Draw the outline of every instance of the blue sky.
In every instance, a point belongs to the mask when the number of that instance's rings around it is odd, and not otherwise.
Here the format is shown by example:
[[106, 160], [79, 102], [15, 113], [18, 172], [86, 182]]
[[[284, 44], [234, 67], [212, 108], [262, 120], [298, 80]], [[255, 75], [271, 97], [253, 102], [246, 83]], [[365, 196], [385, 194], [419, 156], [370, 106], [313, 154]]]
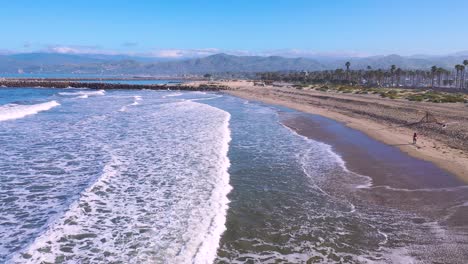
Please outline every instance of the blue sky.
[[281, 55], [292, 56], [322, 54], [348, 54], [361, 56], [379, 54], [444, 54], [468, 50], [468, 0], [462, 0], [405, 0], [382, 1], [378, 0], [312, 0], [304, 1], [296, 0], [202, 1], [120, 1], [94, 1], [17, 0], [2, 2], [0, 8], [0, 52], [52, 51], [66, 53], [124, 53], [171, 57], [187, 57], [222, 52], [237, 54]]

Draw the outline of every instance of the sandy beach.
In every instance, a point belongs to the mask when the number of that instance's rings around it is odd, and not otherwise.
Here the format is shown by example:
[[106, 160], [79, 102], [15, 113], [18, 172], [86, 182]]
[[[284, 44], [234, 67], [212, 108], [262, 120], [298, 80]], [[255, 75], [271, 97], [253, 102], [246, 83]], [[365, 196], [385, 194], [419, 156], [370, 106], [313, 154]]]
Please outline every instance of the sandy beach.
[[[227, 93], [250, 100], [260, 101], [271, 104], [279, 105], [308, 113], [315, 114], [330, 118], [340, 122], [351, 128], [356, 129], [386, 144], [397, 147], [402, 151], [414, 157], [435, 163], [438, 166], [456, 175], [468, 184], [468, 126], [467, 107], [461, 103], [446, 103], [442, 104], [422, 102], [412, 102], [404, 100], [396, 100], [381, 98], [375, 95], [342, 94], [312, 90], [300, 90], [288, 87], [254, 86], [253, 82], [245, 81], [223, 81], [218, 83], [232, 88]], [[440, 124], [432, 123], [422, 123], [408, 126], [424, 118], [426, 111], [432, 113], [438, 121], [448, 125], [444, 129]], [[414, 132], [418, 133], [418, 141], [416, 145], [412, 145], [412, 136]], [[204, 84], [204, 82], [196, 82], [196, 84]]]

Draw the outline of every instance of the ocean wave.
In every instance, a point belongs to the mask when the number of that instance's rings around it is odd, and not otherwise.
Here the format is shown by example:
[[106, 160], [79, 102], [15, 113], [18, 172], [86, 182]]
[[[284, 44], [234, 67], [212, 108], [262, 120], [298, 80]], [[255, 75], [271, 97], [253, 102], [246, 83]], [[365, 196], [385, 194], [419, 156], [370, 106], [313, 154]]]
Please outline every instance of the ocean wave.
[[[227, 155], [231, 138], [229, 126], [230, 114], [217, 108], [194, 102], [187, 101], [166, 104], [158, 106], [156, 111], [143, 115], [139, 112], [132, 116], [118, 115], [127, 120], [132, 133], [106, 148], [108, 157], [101, 174], [96, 181], [82, 192], [79, 199], [71, 205], [62, 217], [48, 226], [44, 232], [25, 248], [24, 253], [19, 252], [13, 256], [13, 262], [30, 263], [53, 262], [58, 258], [64, 258], [71, 262], [102, 262], [149, 263], [173, 260], [172, 263], [212, 263], [216, 256], [221, 236], [224, 231], [229, 200], [227, 195], [231, 190], [228, 169], [231, 164]], [[146, 144], [140, 144], [143, 134], [146, 138]], [[138, 96], [135, 101], [142, 100]], [[171, 131], [170, 138], [167, 131]]]
[[229, 183], [230, 177], [228, 170], [230, 166], [230, 161], [228, 157], [229, 144], [232, 139], [229, 124], [231, 116], [228, 112], [225, 112], [226, 117], [223, 123], [222, 130], [224, 135], [223, 138], [224, 140], [220, 149], [220, 153], [222, 158], [220, 162], [220, 171], [221, 175], [220, 180], [221, 183], [217, 185], [215, 190], [212, 192], [212, 196], [210, 200], [214, 202], [214, 208], [215, 214], [211, 222], [210, 230], [206, 233], [206, 237], [198, 249], [197, 254], [194, 259], [196, 263], [212, 263], [215, 258], [216, 258], [220, 240], [222, 235], [226, 229], [225, 222], [226, 222], [229, 200], [227, 196], [233, 188]]
[[62, 92], [58, 93], [59, 95], [66, 96], [78, 96], [78, 98], [80, 98], [84, 99], [89, 97], [90, 96], [100, 96], [105, 95], [105, 90], [100, 90], [96, 91], [86, 91], [68, 92]]
[[[358, 178], [359, 178], [358, 182], [352, 184], [355, 188], [360, 189], [371, 188], [373, 185], [373, 181], [371, 177], [366, 175], [360, 174], [349, 170], [346, 165], [346, 161], [338, 153], [334, 152], [332, 146], [328, 144], [321, 142], [313, 140], [309, 138], [298, 133], [293, 129], [287, 126], [280, 122], [281, 125], [286, 128], [292, 133], [308, 142], [313, 142], [320, 145], [322, 149], [326, 151], [329, 157], [333, 159], [337, 164], [337, 165], [343, 169], [343, 171], [351, 174]], [[307, 175], [309, 174], [305, 168], [304, 169]]]
[[161, 98], [172, 97], [177, 97], [182, 95], [182, 93], [178, 92], [176, 93], [172, 93], [164, 96]]
[[49, 102], [31, 105], [8, 104], [6, 105], [0, 106], [0, 121], [3, 121], [23, 118], [27, 116], [36, 114], [42, 111], [46, 111], [52, 108], [61, 105], [56, 101], [49, 101]]
[[209, 100], [216, 99], [224, 96], [220, 95], [217, 95], [217, 96], [200, 98], [190, 99], [188, 100], [191, 101], [198, 101]]
[[141, 96], [134, 96], [134, 101], [131, 105], [130, 103], [131, 106], [138, 105], [139, 103], [140, 100], [141, 102], [142, 98]]
[[139, 103], [142, 99], [142, 96], [133, 96], [134, 100], [134, 102], [130, 104], [126, 105], [119, 109], [121, 110], [118, 111], [122, 112], [126, 112], [128, 108], [128, 106], [135, 106], [141, 104]]

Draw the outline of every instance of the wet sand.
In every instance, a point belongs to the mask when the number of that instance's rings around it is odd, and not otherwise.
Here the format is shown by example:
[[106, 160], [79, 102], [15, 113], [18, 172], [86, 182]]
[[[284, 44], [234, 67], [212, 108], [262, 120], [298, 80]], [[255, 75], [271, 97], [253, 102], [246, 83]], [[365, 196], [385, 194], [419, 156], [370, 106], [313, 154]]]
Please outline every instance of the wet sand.
[[[320, 141], [333, 146], [334, 150], [342, 156], [346, 163], [348, 169], [359, 174], [371, 176], [374, 186], [389, 186], [395, 188], [415, 189], [434, 188], [445, 188], [461, 186], [466, 184], [453, 175], [439, 168], [432, 163], [411, 157], [401, 152], [396, 146], [386, 145], [370, 138], [361, 132], [352, 129], [330, 119], [316, 115], [309, 114], [285, 113], [281, 113], [281, 117], [283, 124], [293, 129], [299, 134], [315, 140]], [[405, 143], [410, 146], [413, 143]]]
[[[401, 151], [395, 146], [389, 146], [373, 139], [361, 132], [350, 128], [333, 120], [321, 116], [297, 112], [280, 112], [280, 119], [283, 124], [301, 135], [330, 145], [334, 151], [343, 158], [346, 168], [363, 179], [363, 183], [357, 185], [345, 196], [358, 206], [367, 208], [377, 206], [406, 212], [415, 215], [414, 220], [423, 223], [433, 222], [446, 227], [457, 236], [461, 234], [464, 239], [458, 246], [468, 249], [468, 201], [468, 186], [464, 181], [429, 162], [412, 157]], [[338, 179], [344, 186], [351, 184], [345, 179]], [[327, 192], [336, 192], [336, 189], [330, 188]]]

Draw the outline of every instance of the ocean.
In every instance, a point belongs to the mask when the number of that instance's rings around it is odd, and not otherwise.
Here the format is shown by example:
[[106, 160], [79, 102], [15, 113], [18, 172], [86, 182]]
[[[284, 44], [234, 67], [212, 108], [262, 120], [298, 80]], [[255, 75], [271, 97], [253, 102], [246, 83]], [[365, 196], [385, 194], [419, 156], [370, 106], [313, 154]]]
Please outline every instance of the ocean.
[[[435, 253], [446, 252], [454, 263], [466, 256], [466, 235], [452, 236], [449, 229], [429, 216], [395, 206], [363, 202], [363, 197], [370, 199], [371, 178], [349, 170], [344, 160], [331, 145], [301, 135], [283, 123], [281, 117], [296, 112], [291, 110], [242, 99], [219, 93], [140, 90], [108, 90], [29, 88], [0, 88], [0, 254], [0, 263], [287, 263], [418, 263], [446, 257]], [[455, 190], [458, 204], [465, 202], [466, 189], [455, 186], [443, 189], [443, 193]], [[389, 196], [413, 193], [412, 190], [384, 188]]]

